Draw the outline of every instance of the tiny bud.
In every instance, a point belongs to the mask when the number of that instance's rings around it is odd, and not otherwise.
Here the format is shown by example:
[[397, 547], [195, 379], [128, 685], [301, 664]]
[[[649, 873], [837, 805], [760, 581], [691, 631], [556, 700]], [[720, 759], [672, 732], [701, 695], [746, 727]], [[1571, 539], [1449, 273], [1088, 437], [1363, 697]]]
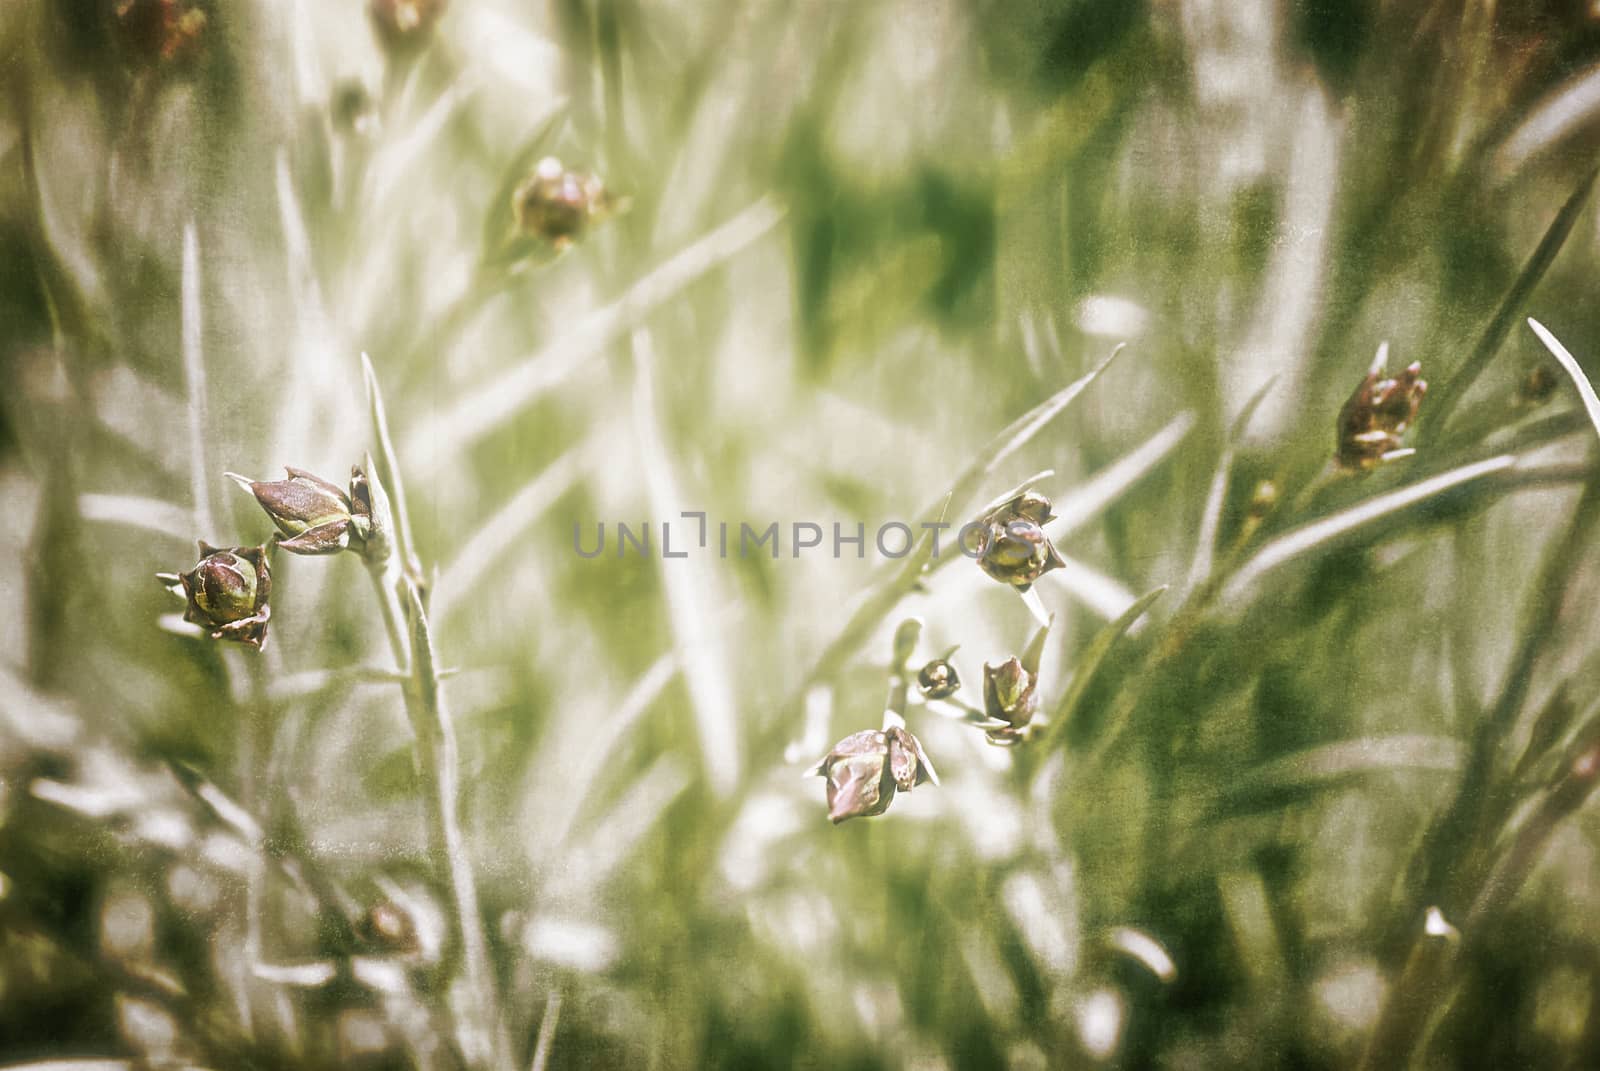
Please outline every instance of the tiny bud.
[[447, 0], [370, 0], [369, 14], [378, 38], [385, 47], [397, 52], [412, 51], [424, 45], [447, 7]]
[[365, 457], [362, 465], [352, 467], [349, 496], [352, 514], [352, 532], [360, 542], [359, 550], [369, 564], [382, 566], [388, 560], [393, 548], [392, 538], [393, 522], [388, 497], [376, 475], [370, 455]]
[[206, 14], [191, 0], [116, 0], [113, 10], [116, 34], [123, 48], [134, 62], [144, 65], [170, 65], [192, 58], [198, 53], [206, 26]]
[[389, 954], [411, 954], [420, 948], [416, 926], [409, 912], [391, 901], [385, 900], [373, 904], [361, 919], [359, 930], [360, 936], [371, 945]]
[[1517, 404], [1529, 408], [1541, 405], [1549, 400], [1553, 395], [1560, 383], [1560, 378], [1555, 367], [1549, 361], [1540, 361], [1529, 368], [1519, 384], [1516, 397]]
[[976, 548], [979, 567], [992, 578], [1026, 592], [1038, 578], [1053, 569], [1063, 567], [1065, 563], [1045, 533], [1043, 526], [1051, 517], [1051, 502], [1041, 494], [1032, 491], [1023, 493], [980, 518], [981, 531]]
[[620, 206], [595, 175], [568, 170], [556, 157], [545, 157], [517, 188], [513, 196], [513, 208], [519, 230], [526, 236], [541, 239], [560, 249], [564, 249], [582, 236], [590, 224], [606, 217]]
[[855, 817], [876, 816], [886, 811], [896, 791], [907, 791], [924, 782], [938, 783], [937, 775], [917, 739], [904, 729], [896, 726], [883, 730], [867, 730], [855, 733], [838, 742], [811, 772], [827, 778], [827, 797], [830, 821], [837, 824]]
[[1414, 421], [1427, 388], [1426, 382], [1422, 380], [1420, 363], [1413, 363], [1394, 378], [1387, 378], [1387, 373], [1380, 367], [1370, 370], [1340, 412], [1335, 459], [1338, 465], [1346, 470], [1365, 471], [1372, 469], [1402, 448], [1402, 436]]
[[1004, 728], [991, 729], [988, 733], [991, 742], [1004, 745], [1019, 742], [1023, 731], [1038, 711], [1037, 674], [1029, 671], [1017, 657], [1011, 657], [998, 666], [984, 665], [984, 693], [985, 713], [991, 720], [1007, 723]]
[[226, 475], [252, 493], [285, 538], [279, 540], [278, 546], [295, 554], [318, 555], [337, 553], [350, 545], [353, 521], [351, 499], [336, 486], [306, 471], [287, 467], [287, 479], [270, 482], [252, 481], [231, 472]]
[[1247, 513], [1250, 518], [1257, 520], [1265, 518], [1276, 506], [1279, 499], [1279, 487], [1273, 480], [1263, 479], [1258, 481], [1252, 491]]
[[939, 700], [947, 698], [956, 693], [961, 685], [957, 672], [953, 664], [944, 659], [935, 659], [922, 667], [917, 676], [917, 683], [921, 695], [927, 700]]
[[200, 541], [199, 546], [202, 558], [192, 571], [184, 574], [158, 574], [158, 579], [186, 599], [185, 620], [207, 629], [213, 639], [241, 642], [259, 649], [264, 643], [269, 617], [270, 576], [265, 547], [222, 549]]

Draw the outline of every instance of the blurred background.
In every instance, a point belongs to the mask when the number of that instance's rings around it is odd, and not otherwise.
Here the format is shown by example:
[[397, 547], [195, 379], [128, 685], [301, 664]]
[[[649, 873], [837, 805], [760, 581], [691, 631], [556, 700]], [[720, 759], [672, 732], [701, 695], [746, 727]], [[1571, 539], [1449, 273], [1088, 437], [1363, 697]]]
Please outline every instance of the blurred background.
[[[1157, 0], [776, 2], [589, 0], [8, 0], [0, 26], [0, 1064], [81, 1067], [808, 1067], [847, 1068], [1600, 1067], [1600, 822], [1585, 800], [1600, 763], [1592, 433], [1572, 381], [1522, 321], [1537, 317], [1589, 368], [1600, 349], [1600, 217], [1584, 200], [1600, 146], [1600, 10], [1579, 0]], [[359, 354], [381, 383], [461, 762], [460, 827], [480, 903], [461, 919], [427, 835], [426, 784], [376, 598], [355, 555], [274, 558], [270, 638], [261, 652], [203, 637], [151, 575], [193, 568], [196, 542], [253, 547], [273, 526], [223, 471], [272, 480], [289, 464], [337, 482], [377, 444]], [[1068, 562], [1032, 589], [1053, 620], [1039, 676], [1042, 730], [1010, 750], [913, 693], [905, 718], [941, 775], [874, 817], [829, 825], [823, 779], [802, 776], [839, 738], [880, 725], [900, 622], [921, 619], [912, 668], [954, 646], [967, 702], [982, 707], [983, 666], [1022, 652], [1037, 624], [1017, 594], [958, 557], [918, 578], [871, 546], [884, 521], [963, 520], [1025, 479], [1056, 502], [1055, 543]], [[1386, 342], [1391, 373], [1417, 360], [1430, 387], [1402, 458], [1353, 474], [1331, 469], [1340, 410]], [[686, 510], [784, 533], [780, 556], [661, 558], [659, 525]], [[580, 224], [558, 234], [527, 213], [524, 181], [547, 156], [574, 178]], [[790, 554], [792, 522], [867, 526], [866, 552]], [[574, 554], [617, 521], [654, 528], [651, 554]], [[1118, 359], [1048, 422], [1004, 430], [1124, 344]], [[463, 982], [461, 933], [486, 942], [491, 993]]]

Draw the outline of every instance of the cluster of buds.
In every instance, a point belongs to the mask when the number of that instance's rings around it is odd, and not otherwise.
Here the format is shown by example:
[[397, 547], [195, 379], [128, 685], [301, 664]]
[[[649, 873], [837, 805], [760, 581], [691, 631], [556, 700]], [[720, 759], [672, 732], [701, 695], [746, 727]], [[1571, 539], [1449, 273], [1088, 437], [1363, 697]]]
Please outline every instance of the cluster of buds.
[[389, 506], [381, 486], [367, 477], [370, 461], [353, 468], [348, 493], [309, 472], [289, 467], [284, 481], [260, 482], [230, 473], [226, 474], [252, 494], [281, 533], [271, 543], [256, 547], [219, 548], [200, 541], [201, 560], [189, 573], [157, 573], [157, 579], [186, 601], [184, 619], [205, 629], [213, 639], [241, 642], [259, 650], [264, 644], [270, 613], [270, 586], [269, 551], [276, 547], [301, 555], [325, 555], [351, 549], [375, 567], [385, 566], [391, 553]]
[[1415, 418], [1427, 388], [1426, 382], [1421, 380], [1421, 363], [1413, 363], [1391, 379], [1383, 366], [1384, 351], [1380, 351], [1379, 358], [1339, 413], [1335, 462], [1346, 471], [1368, 471], [1383, 462], [1406, 454], [1402, 447], [1402, 437]]
[[1042, 527], [1053, 518], [1051, 503], [1044, 495], [1027, 490], [985, 514], [972, 526], [976, 531], [976, 543], [972, 548], [980, 568], [990, 577], [1025, 593], [1045, 573], [1066, 564]]
[[203, 627], [213, 639], [240, 642], [260, 650], [265, 641], [270, 613], [269, 599], [271, 585], [267, 546], [221, 548], [199, 541], [201, 559], [189, 573], [157, 573], [157, 579], [187, 601], [183, 620]]
[[852, 818], [880, 815], [886, 811], [897, 791], [906, 792], [926, 781], [938, 785], [938, 778], [919, 741], [901, 726], [891, 724], [882, 729], [856, 732], [838, 742], [809, 773], [827, 778], [828, 817], [835, 825]]
[[610, 216], [620, 207], [620, 203], [593, 174], [569, 170], [556, 157], [546, 157], [539, 162], [531, 173], [518, 186], [513, 195], [513, 209], [518, 229], [523, 236], [543, 240], [558, 249], [565, 249], [582, 236], [590, 225]]
[[404, 52], [414, 50], [427, 40], [447, 7], [447, 0], [370, 0], [369, 14], [377, 35], [384, 46], [394, 51]]
[[112, 10], [117, 36], [129, 55], [139, 62], [147, 64], [170, 64], [190, 58], [198, 52], [207, 21], [205, 12], [191, 0], [117, 0]]

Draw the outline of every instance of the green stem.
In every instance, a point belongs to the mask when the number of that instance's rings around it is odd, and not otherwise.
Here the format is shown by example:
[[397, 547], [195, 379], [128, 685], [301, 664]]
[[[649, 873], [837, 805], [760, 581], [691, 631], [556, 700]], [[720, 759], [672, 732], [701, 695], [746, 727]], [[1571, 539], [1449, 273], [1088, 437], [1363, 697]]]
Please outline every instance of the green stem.
[[475, 883], [459, 815], [459, 755], [453, 727], [441, 692], [429, 622], [414, 578], [403, 573], [393, 555], [387, 565], [370, 567], [394, 656], [406, 679], [402, 686], [407, 712], [415, 736], [418, 765], [425, 789], [431, 852], [442, 872], [441, 878], [448, 893], [471, 1009], [458, 1025], [462, 1050], [472, 1064], [503, 1067], [509, 1054], [497, 990], [493, 978]]

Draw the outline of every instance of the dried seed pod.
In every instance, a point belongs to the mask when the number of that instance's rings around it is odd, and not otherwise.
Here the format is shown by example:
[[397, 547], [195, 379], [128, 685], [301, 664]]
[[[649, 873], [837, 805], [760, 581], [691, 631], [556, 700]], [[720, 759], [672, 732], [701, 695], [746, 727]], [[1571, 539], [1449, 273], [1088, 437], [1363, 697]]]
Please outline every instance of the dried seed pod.
[[1335, 460], [1340, 467], [1353, 471], [1368, 471], [1402, 449], [1402, 436], [1415, 419], [1428, 385], [1420, 377], [1421, 363], [1413, 363], [1394, 378], [1389, 378], [1381, 365], [1371, 369], [1343, 407], [1339, 416]]
[[185, 620], [205, 628], [213, 639], [241, 642], [259, 649], [265, 640], [270, 613], [270, 576], [266, 546], [254, 547], [216, 548], [200, 540], [201, 559], [191, 572], [180, 574], [158, 574], [158, 580], [186, 599]]
[[810, 772], [828, 779], [827, 795], [830, 822], [837, 824], [855, 817], [875, 816], [885, 812], [897, 791], [907, 791], [924, 782], [938, 783], [937, 775], [917, 739], [903, 728], [891, 727], [883, 730], [867, 730], [855, 733], [838, 742]]
[[931, 660], [918, 671], [917, 684], [920, 692], [924, 699], [933, 700], [945, 699], [956, 693], [961, 685], [955, 666], [944, 658]]

